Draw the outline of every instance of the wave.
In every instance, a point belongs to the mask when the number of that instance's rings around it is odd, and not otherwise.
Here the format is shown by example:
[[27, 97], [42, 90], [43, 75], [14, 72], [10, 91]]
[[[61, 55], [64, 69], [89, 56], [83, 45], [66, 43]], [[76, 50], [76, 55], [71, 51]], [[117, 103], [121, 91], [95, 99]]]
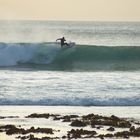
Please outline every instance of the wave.
[[15, 100], [1, 99], [0, 100], [0, 105], [50, 105], [48, 106], [53, 105], [59, 105], [64, 106], [62, 105], [73, 106], [140, 106], [140, 99], [138, 97], [135, 97], [131, 98], [122, 98], [100, 99], [81, 98], [70, 98], [66, 99], [62, 98], [63, 99], [58, 98], [50, 99], [44, 99], [35, 101], [33, 100], [17, 100], [19, 99]]
[[86, 70], [90, 71], [95, 70], [136, 70], [140, 69], [140, 47], [136, 46], [106, 46], [84, 45], [75, 45], [75, 47], [69, 48], [61, 48], [59, 43], [48, 42], [46, 43], [0, 43], [0, 67], [14, 66], [36, 68], [52, 70], [75, 70], [79, 71], [80, 70], [82, 71]]

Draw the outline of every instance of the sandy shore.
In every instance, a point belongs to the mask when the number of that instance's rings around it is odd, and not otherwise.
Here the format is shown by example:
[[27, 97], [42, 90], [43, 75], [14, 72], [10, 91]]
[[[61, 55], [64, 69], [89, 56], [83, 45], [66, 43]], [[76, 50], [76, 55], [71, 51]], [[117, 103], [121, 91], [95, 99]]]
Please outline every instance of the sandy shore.
[[[137, 129], [139, 127], [140, 117], [140, 107], [86, 107], [64, 106], [0, 106], [0, 126], [4, 126], [9, 125], [15, 126], [17, 129], [18, 134], [7, 135], [6, 132], [8, 133], [7, 130], [1, 129], [3, 130], [0, 134], [0, 140], [6, 140], [29, 139], [33, 140], [28, 136], [31, 134], [36, 138], [40, 138], [49, 139], [53, 138], [58, 139], [68, 139], [68, 132], [69, 133], [71, 138], [76, 135], [78, 140], [82, 138], [77, 137], [77, 133], [81, 132], [80, 136], [84, 137], [84, 139], [90, 139], [88, 140], [95, 139], [117, 139], [122, 140], [127, 138], [119, 137], [101, 137], [103, 135], [109, 134], [113, 134], [113, 135], [118, 132], [129, 131], [133, 124]], [[105, 122], [107, 120], [115, 121], [116, 117], [117, 117], [119, 121], [123, 121], [125, 124], [123, 128], [122, 125], [115, 126], [113, 123], [113, 128]], [[90, 125], [89, 124], [91, 118], [88, 118], [88, 114], [92, 114], [91, 116], [101, 120], [106, 119], [105, 121], [100, 123], [105, 123], [105, 125], [103, 124], [99, 124], [99, 120], [94, 121], [95, 125], [94, 127]], [[140, 138], [140, 137], [135, 137], [129, 136], [129, 139], [134, 140], [139, 140]], [[73, 125], [72, 124], [75, 120], [82, 121], [82, 123], [78, 121], [78, 125], [77, 127], [77, 123]], [[49, 133], [44, 133], [48, 130], [52, 130], [53, 134]], [[20, 133], [19, 130], [21, 131], [21, 127], [23, 129], [22, 132], [24, 131], [24, 135]], [[115, 130], [108, 130], [110, 127]], [[89, 134], [91, 137], [91, 133], [93, 137], [88, 138]], [[129, 123], [130, 121], [131, 125], [129, 128]], [[34, 114], [38, 115], [39, 116], [34, 116]], [[95, 137], [98, 136], [102, 135], [99, 137]], [[23, 137], [23, 136], [27, 136], [28, 137]], [[45, 116], [49, 114], [49, 116]], [[111, 116], [115, 116], [115, 117], [111, 117]], [[93, 133], [96, 132], [96, 134]], [[63, 117], [66, 116], [68, 117]]]

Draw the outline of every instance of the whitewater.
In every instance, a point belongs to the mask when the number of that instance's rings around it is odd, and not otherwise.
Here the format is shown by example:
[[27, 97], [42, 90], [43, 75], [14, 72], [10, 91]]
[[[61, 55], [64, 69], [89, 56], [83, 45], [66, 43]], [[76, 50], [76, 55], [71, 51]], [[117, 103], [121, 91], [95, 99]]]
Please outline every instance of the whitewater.
[[[90, 106], [140, 106], [140, 28], [140, 22], [88, 22], [56, 21], [0, 21], [0, 105], [49, 105]], [[59, 42], [55, 42], [56, 39], [64, 35], [68, 42], [72, 41], [77, 44], [71, 48], [61, 48]]]

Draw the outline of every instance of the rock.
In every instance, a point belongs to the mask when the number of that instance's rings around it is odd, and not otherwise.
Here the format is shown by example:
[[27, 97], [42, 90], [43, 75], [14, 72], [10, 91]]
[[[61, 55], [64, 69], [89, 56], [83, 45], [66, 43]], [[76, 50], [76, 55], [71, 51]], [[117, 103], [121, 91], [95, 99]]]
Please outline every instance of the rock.
[[45, 137], [39, 138], [33, 136], [35, 135], [30, 135], [29, 140], [46, 140], [59, 139], [58, 137], [52, 137], [54, 138], [49, 137]]
[[96, 137], [99, 137], [100, 139], [104, 139], [104, 135], [102, 134], [101, 134]]
[[116, 117], [118, 116], [112, 115], [111, 118], [113, 121], [120, 121], [120, 118]]
[[26, 129], [26, 130], [22, 128], [18, 128], [13, 125], [4, 125], [6, 126], [1, 126], [0, 129], [1, 130], [5, 131], [7, 135], [20, 134], [36, 133], [42, 133], [53, 134], [53, 130], [50, 128], [39, 128], [35, 129], [34, 127], [29, 128], [31, 129]]
[[22, 140], [29, 139], [29, 136], [18, 136], [17, 138]]
[[0, 129], [10, 129], [17, 128], [13, 125], [3, 125], [5, 126], [0, 126]]
[[71, 124], [71, 126], [80, 127], [85, 127], [86, 125], [86, 123], [82, 121], [78, 120], [74, 120]]
[[96, 137], [103, 139], [106, 137], [107, 138], [111, 138], [115, 136], [112, 134], [107, 134], [103, 135], [105, 134], [101, 134]]
[[129, 131], [130, 129], [130, 132], [134, 132], [135, 130], [135, 126], [131, 126], [133, 127], [130, 127]]
[[125, 121], [120, 121], [117, 123], [117, 127], [126, 128], [127, 128], [131, 127], [131, 123], [129, 121], [123, 120]]
[[84, 135], [86, 139], [87, 135], [89, 137], [93, 137], [96, 133], [96, 131], [91, 131], [80, 129], [75, 129], [77, 130], [71, 129], [72, 130], [68, 132], [69, 139], [70, 138], [81, 138], [82, 136], [82, 139]]
[[67, 137], [66, 136], [62, 136], [62, 139], [66, 139]]
[[115, 121], [114, 121], [110, 119], [105, 119], [107, 120], [101, 119], [103, 120], [92, 120], [91, 122], [91, 126], [100, 125], [111, 126], [125, 128], [129, 128], [131, 125], [132, 124], [128, 121], [123, 120]]
[[63, 119], [68, 118], [78, 118], [80, 116], [76, 115], [67, 115], [63, 117]]
[[99, 129], [102, 127], [100, 126], [98, 126], [95, 128]]
[[115, 131], [115, 128], [114, 127], [110, 127], [106, 130], [111, 131]]
[[140, 137], [140, 127], [139, 127], [134, 130], [133, 131], [132, 133], [131, 131], [131, 135], [136, 137]]
[[71, 122], [71, 119], [80, 117], [77, 115], [67, 115], [60, 118], [64, 120], [61, 122]]
[[50, 114], [49, 113], [45, 114], [40, 114], [35, 113], [31, 114], [25, 117], [28, 118], [44, 118], [48, 119], [50, 116]]
[[56, 116], [52, 119], [55, 120], [61, 120], [61, 117], [58, 117]]
[[112, 134], [105, 134], [104, 137], [112, 138], [114, 135]]
[[53, 134], [53, 130], [50, 128], [40, 128], [34, 129], [34, 127], [29, 128], [31, 129], [27, 129], [25, 133], [42, 133]]
[[128, 131], [121, 131], [123, 132], [118, 132], [114, 134], [115, 137], [128, 138], [129, 138], [130, 134], [130, 132]]
[[48, 119], [50, 117], [54, 117], [54, 118], [59, 116], [61, 115], [55, 114], [51, 114], [47, 113], [41, 114], [40, 114], [35, 113], [31, 114], [25, 117], [28, 118], [44, 118]]
[[0, 116], [0, 119], [11, 118], [19, 118], [19, 116]]
[[94, 124], [91, 124], [92, 129], [93, 128], [96, 128]]

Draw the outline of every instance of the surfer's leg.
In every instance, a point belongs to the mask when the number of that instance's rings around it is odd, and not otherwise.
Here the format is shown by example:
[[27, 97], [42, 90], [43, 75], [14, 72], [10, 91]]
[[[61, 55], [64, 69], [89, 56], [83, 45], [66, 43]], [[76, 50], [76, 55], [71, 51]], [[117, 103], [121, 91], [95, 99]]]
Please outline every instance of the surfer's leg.
[[64, 44], [68, 46], [68, 43], [66, 43]]

